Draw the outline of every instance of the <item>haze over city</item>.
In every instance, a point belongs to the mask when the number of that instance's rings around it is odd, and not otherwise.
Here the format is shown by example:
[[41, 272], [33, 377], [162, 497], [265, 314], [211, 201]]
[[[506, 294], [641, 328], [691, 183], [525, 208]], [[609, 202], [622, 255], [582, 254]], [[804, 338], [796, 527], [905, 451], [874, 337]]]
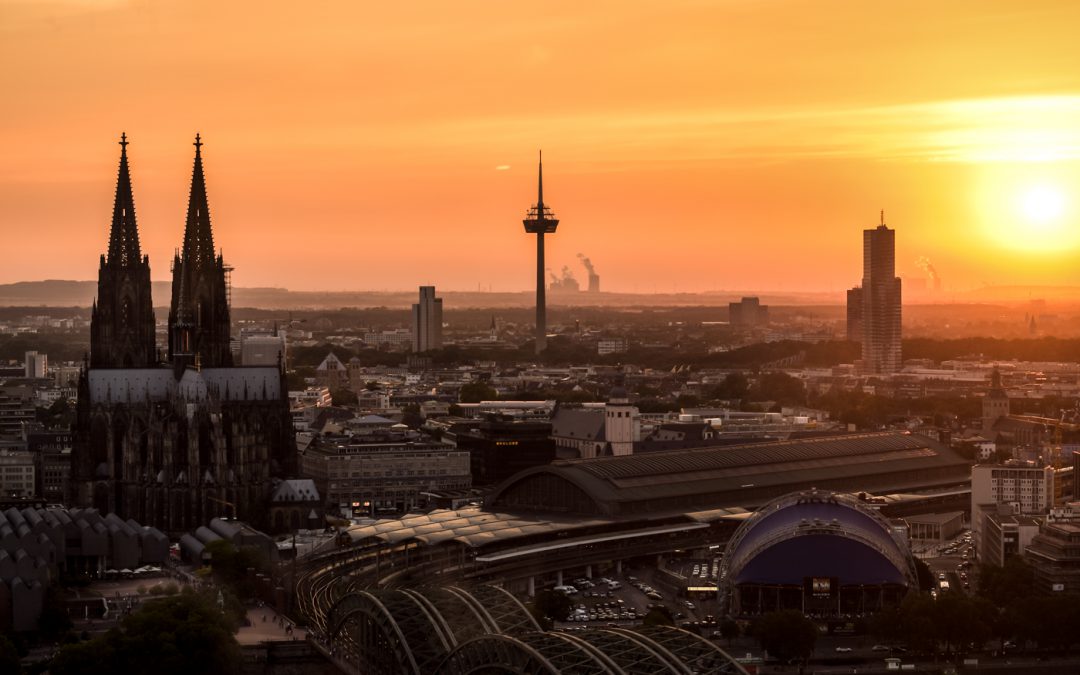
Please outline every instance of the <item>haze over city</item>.
[[236, 269], [235, 284], [309, 290], [409, 289], [427, 282], [448, 290], [526, 291], [534, 281], [531, 243], [518, 222], [535, 198], [536, 150], [545, 150], [546, 198], [564, 223], [547, 242], [549, 267], [578, 266], [578, 253], [592, 257], [608, 291], [650, 293], [745, 289], [841, 292], [860, 276], [860, 230], [876, 225], [880, 209], [897, 234], [897, 275], [924, 279], [927, 260], [940, 273], [946, 292], [990, 285], [1071, 285], [1080, 236], [1075, 186], [1080, 152], [1080, 85], [1074, 34], [1080, 7], [1062, 2], [850, 3], [823, 2], [512, 3], [376, 5], [95, 1], [38, 2], [0, 1], [0, 85], [5, 93], [0, 220], [6, 234], [19, 230], [19, 245], [0, 247], [0, 283], [45, 279], [93, 280], [113, 197], [119, 133], [127, 132], [142, 240], [154, 280], [168, 280], [168, 263], [182, 231], [194, 132], [202, 133], [217, 245]]
[[207, 675], [465, 675], [894, 673], [1045, 675], [1080, 671], [1080, 221], [1080, 4], [1067, 2], [780, 0], [392, 3], [169, 0], [0, 0], [0, 233], [0, 673]]

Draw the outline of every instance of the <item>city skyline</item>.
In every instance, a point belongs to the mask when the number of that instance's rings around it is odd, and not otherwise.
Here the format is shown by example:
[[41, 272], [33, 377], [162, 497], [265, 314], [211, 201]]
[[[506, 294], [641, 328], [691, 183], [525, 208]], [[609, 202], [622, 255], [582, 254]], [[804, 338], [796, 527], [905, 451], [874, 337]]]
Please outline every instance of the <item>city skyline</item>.
[[[678, 4], [663, 11], [642, 6], [548, 7], [539, 15], [504, 7], [467, 10], [432, 5], [422, 20], [389, 7], [355, 13], [345, 4], [297, 15], [120, 2], [69, 2], [47, 7], [4, 1], [6, 60], [24, 65], [0, 75], [12, 105], [3, 135], [8, 160], [0, 177], [0, 222], [40, 257], [0, 254], [0, 283], [41, 279], [93, 279], [94, 267], [75, 252], [100, 248], [100, 225], [110, 214], [115, 137], [129, 133], [132, 177], [154, 280], [163, 280], [183, 220], [190, 137], [202, 132], [212, 173], [219, 246], [236, 269], [238, 286], [283, 286], [297, 290], [411, 289], [420, 283], [456, 290], [526, 291], [532, 286], [531, 247], [516, 230], [521, 204], [531, 202], [535, 150], [548, 151], [548, 178], [562, 215], [576, 225], [548, 243], [551, 268], [577, 267], [578, 253], [590, 257], [612, 292], [659, 292], [734, 289], [842, 291], [858, 273], [858, 246], [851, 235], [873, 224], [881, 207], [904, 235], [896, 253], [899, 277], [926, 278], [918, 260], [930, 259], [950, 292], [992, 284], [1067, 284], [1077, 245], [1072, 182], [1080, 153], [1080, 79], [1070, 66], [1077, 9], [1046, 2], [1020, 10], [1001, 4], [912, 5], [888, 9], [779, 2], [755, 6]], [[395, 245], [405, 231], [413, 238], [410, 264], [368, 252]], [[229, 57], [210, 64], [192, 32]]]

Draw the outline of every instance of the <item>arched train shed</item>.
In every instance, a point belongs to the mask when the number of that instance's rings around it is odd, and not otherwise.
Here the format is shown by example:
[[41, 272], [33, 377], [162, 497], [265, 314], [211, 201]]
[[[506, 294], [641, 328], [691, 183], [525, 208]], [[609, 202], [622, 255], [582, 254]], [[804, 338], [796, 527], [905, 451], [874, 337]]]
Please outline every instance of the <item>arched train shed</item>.
[[623, 675], [712, 673], [716, 675], [746, 673], [738, 663], [710, 641], [681, 629], [661, 627], [595, 629], [579, 633], [543, 631], [526, 608], [508, 592], [492, 585], [467, 587], [435, 587], [415, 589], [372, 589], [352, 592], [340, 598], [330, 610], [326, 627], [329, 638], [348, 647], [347, 663], [358, 665], [360, 672], [381, 675], [444, 673], [448, 675], [465, 675], [589, 673]]
[[499, 485], [484, 501], [489, 511], [563, 513], [607, 517], [650, 516], [662, 513], [729, 507], [753, 508], [788, 493], [809, 487], [839, 491], [893, 492], [916, 491], [962, 484], [970, 479], [970, 464], [946, 446], [924, 436], [900, 432], [876, 432], [644, 453], [626, 456], [557, 461], [519, 472]]

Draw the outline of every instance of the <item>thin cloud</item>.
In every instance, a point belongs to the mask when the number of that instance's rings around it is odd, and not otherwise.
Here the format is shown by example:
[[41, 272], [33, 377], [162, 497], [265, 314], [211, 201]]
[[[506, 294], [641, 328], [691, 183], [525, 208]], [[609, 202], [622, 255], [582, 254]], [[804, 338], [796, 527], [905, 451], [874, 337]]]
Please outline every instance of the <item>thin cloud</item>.
[[394, 138], [429, 143], [432, 136], [453, 139], [455, 143], [515, 143], [539, 129], [558, 129], [566, 149], [576, 148], [578, 156], [603, 157], [615, 161], [654, 155], [660, 150], [666, 161], [729, 160], [744, 162], [793, 160], [809, 158], [859, 158], [880, 161], [916, 161], [972, 163], [1003, 162], [1053, 162], [1080, 159], [1080, 94], [948, 100], [873, 107], [808, 107], [800, 109], [770, 108], [736, 111], [701, 110], [684, 112], [651, 111], [626, 114], [593, 113], [588, 115], [462, 119], [415, 126]]

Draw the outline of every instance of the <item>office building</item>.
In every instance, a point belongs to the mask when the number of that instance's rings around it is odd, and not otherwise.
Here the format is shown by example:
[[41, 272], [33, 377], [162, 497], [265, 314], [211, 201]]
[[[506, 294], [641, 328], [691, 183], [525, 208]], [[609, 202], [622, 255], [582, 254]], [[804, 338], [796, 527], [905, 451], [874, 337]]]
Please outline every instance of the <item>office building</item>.
[[520, 471], [536, 466], [547, 464], [555, 459], [555, 443], [551, 436], [552, 425], [548, 422], [520, 420], [516, 421], [473, 421], [459, 422], [443, 435], [443, 439], [470, 453], [472, 481], [474, 486], [497, 484]]
[[412, 351], [416, 353], [425, 352], [442, 348], [442, 299], [435, 297], [435, 286], [420, 286], [419, 291], [419, 302], [412, 305]]
[[1040, 521], [1038, 533], [1033, 537], [1025, 552], [1025, 557], [1033, 573], [1036, 591], [1044, 594], [1051, 593], [1067, 593], [1073, 595], [1080, 595], [1080, 513], [1074, 504], [1068, 508], [1056, 510]]
[[629, 347], [627, 338], [601, 338], [597, 344], [597, 351], [598, 355], [603, 356], [613, 354], [622, 354], [627, 352]]
[[30, 434], [28, 441], [29, 450], [35, 461], [36, 495], [53, 504], [63, 504], [67, 499], [71, 468], [72, 434], [68, 431], [43, 431]]
[[861, 286], [847, 290], [846, 317], [846, 340], [860, 343], [863, 339], [862, 322], [863, 303]]
[[355, 515], [375, 515], [381, 511], [403, 513], [424, 503], [423, 492], [471, 488], [470, 454], [447, 443], [417, 438], [392, 430], [350, 436], [329, 434], [315, 436], [305, 449], [301, 459], [303, 476], [312, 479], [321, 495], [325, 495], [328, 511], [347, 513], [367, 502], [368, 512]]
[[278, 366], [285, 363], [286, 351], [285, 335], [281, 334], [241, 334], [240, 361], [243, 366]]
[[986, 518], [999, 512], [999, 505], [1011, 505], [1011, 512], [1015, 515], [1034, 515], [1046, 513], [1053, 504], [1055, 470], [1050, 466], [1011, 462], [1006, 464], [978, 464], [971, 468], [971, 527], [975, 540], [976, 549], [981, 552], [983, 546], [982, 535]]
[[0, 494], [4, 497], [31, 497], [36, 495], [36, 469], [33, 455], [29, 451], [0, 450]]
[[960, 511], [953, 512], [922, 514], [915, 515], [904, 518], [907, 528], [909, 538], [913, 540], [927, 540], [943, 542], [949, 541], [963, 530], [964, 513]]
[[[899, 371], [902, 365], [901, 352], [901, 281], [895, 274], [895, 231], [885, 226], [883, 214], [878, 228], [863, 230], [863, 277], [860, 293], [862, 302], [861, 321], [862, 356], [862, 370], [868, 374], [887, 374]], [[849, 300], [853, 296], [849, 290]]]
[[769, 320], [768, 307], [761, 305], [758, 297], [743, 297], [740, 302], [729, 303], [729, 322], [731, 326], [739, 328], [752, 328], [766, 325]]
[[1033, 516], [1017, 515], [1011, 513], [1011, 508], [1001, 504], [997, 510], [984, 509], [982, 519], [982, 540], [978, 550], [979, 562], [992, 565], [1003, 566], [1008, 558], [1015, 555], [1024, 555], [1028, 547], [1039, 530], [1039, 519]]
[[17, 397], [0, 394], [0, 438], [6, 437], [10, 439], [25, 439], [26, 435], [36, 419], [36, 410], [33, 404]]
[[25, 351], [24, 367], [25, 371], [24, 377], [29, 378], [36, 378], [41, 379], [47, 377], [48, 366], [47, 365], [47, 355], [38, 353], [37, 351]]

